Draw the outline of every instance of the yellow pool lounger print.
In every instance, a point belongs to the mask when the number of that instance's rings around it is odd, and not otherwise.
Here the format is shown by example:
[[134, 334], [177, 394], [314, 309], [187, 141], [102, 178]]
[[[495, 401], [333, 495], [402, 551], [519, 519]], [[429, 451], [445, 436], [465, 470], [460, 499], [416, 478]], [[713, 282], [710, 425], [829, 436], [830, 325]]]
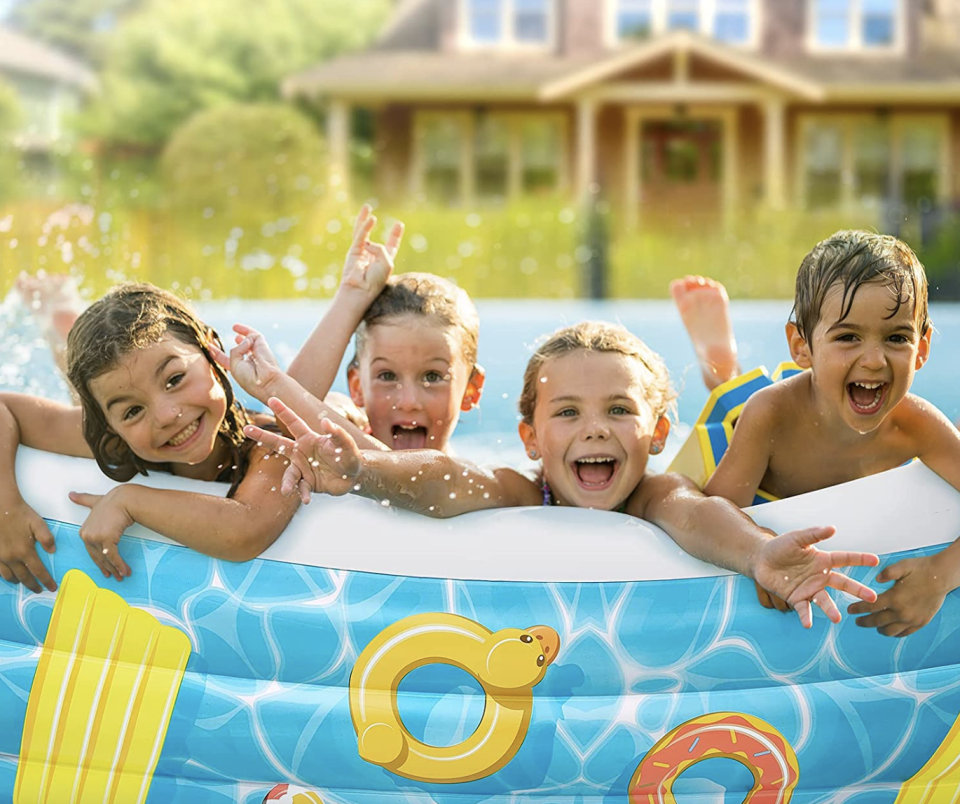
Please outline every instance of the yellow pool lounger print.
[[[960, 597], [952, 592], [932, 623], [904, 640], [888, 639], [846, 617], [838, 626], [816, 616], [813, 628], [758, 606], [752, 582], [683, 554], [660, 530], [622, 514], [563, 508], [492, 510], [445, 521], [424, 518], [356, 497], [316, 499], [261, 558], [241, 564], [210, 559], [135, 526], [119, 546], [133, 573], [121, 582], [101, 578], [77, 535], [87, 511], [68, 502], [69, 488], [101, 493], [111, 487], [93, 462], [20, 449], [16, 473], [26, 501], [48, 520], [57, 542], [57, 552], [41, 556], [61, 588], [36, 595], [20, 586], [0, 582], [0, 801], [21, 804], [619, 804], [939, 804], [960, 799]], [[831, 548], [880, 552], [883, 564], [936, 552], [960, 535], [960, 495], [918, 462], [875, 477], [750, 509], [757, 522], [778, 532], [821, 522], [838, 526]], [[183, 479], [152, 474], [138, 483], [186, 489], [201, 487]], [[874, 587], [877, 569], [859, 568], [850, 575]]]

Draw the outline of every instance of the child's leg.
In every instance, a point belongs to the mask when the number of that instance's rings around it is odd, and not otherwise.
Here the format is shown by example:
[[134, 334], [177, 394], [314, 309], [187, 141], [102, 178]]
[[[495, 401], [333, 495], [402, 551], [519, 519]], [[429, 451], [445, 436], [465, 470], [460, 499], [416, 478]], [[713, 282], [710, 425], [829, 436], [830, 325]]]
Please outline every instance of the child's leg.
[[737, 347], [729, 314], [729, 300], [724, 286], [717, 281], [700, 276], [688, 276], [671, 282], [670, 287], [674, 300], [695, 350], [707, 388], [711, 389], [741, 373], [737, 358]]
[[38, 322], [54, 357], [56, 363], [62, 374], [66, 376], [65, 356], [67, 335], [85, 306], [80, 296], [75, 280], [71, 276], [56, 274], [47, 274], [42, 272], [35, 277], [21, 272], [16, 281], [16, 287], [25, 304], [31, 308], [33, 315]]

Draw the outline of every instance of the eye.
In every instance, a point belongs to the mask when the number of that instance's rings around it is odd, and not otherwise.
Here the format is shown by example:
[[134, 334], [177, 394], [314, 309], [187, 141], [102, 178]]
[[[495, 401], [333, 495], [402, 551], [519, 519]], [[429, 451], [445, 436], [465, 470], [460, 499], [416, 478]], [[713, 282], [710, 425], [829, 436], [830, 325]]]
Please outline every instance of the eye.
[[610, 413], [614, 415], [631, 415], [631, 411], [623, 405], [615, 405], [610, 409]]
[[142, 408], [141, 406], [132, 406], [123, 413], [122, 419], [123, 421], [127, 421], [134, 418], [141, 412]]
[[388, 370], [381, 370], [376, 376], [377, 379], [382, 381], [389, 382], [396, 382], [397, 378], [396, 374], [392, 371]]
[[852, 333], [845, 333], [840, 335], [835, 339], [839, 342], [854, 342], [856, 339], [856, 335]]
[[537, 665], [538, 667], [542, 667], [544, 665], [545, 661], [545, 657], [542, 653], [538, 658], [537, 661]]
[[556, 412], [554, 415], [558, 417], [562, 417], [569, 418], [577, 416], [577, 410], [573, 408], [565, 408]]
[[438, 383], [443, 381], [447, 378], [445, 376], [436, 371], [428, 371], [424, 376], [424, 381], [429, 384]]
[[169, 389], [178, 385], [181, 383], [185, 375], [183, 372], [182, 372], [171, 375], [166, 384], [166, 388]]
[[907, 344], [912, 342], [912, 339], [902, 334], [894, 334], [889, 337], [890, 341], [897, 344]]
[[532, 635], [524, 634], [520, 636], [520, 640], [525, 643], [532, 643], [533, 639]]

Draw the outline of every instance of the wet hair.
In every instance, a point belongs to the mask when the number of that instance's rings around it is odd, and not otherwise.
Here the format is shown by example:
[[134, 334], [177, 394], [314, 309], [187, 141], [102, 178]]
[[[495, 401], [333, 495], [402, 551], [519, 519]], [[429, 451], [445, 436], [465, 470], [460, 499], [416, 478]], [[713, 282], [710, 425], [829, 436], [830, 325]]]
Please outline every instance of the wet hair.
[[790, 320], [796, 325], [801, 336], [809, 343], [814, 329], [820, 319], [825, 298], [837, 282], [842, 285], [840, 322], [848, 316], [859, 288], [870, 281], [890, 286], [892, 302], [888, 318], [893, 318], [904, 304], [913, 304], [919, 335], [924, 335], [930, 325], [928, 309], [928, 283], [923, 266], [911, 248], [895, 237], [857, 230], [838, 232], [817, 244], [801, 263], [796, 280], [795, 301]]
[[246, 454], [242, 447], [244, 441], [243, 428], [249, 421], [246, 413], [235, 398], [232, 387], [223, 370], [212, 357], [208, 347], [212, 343], [223, 348], [216, 332], [198, 319], [182, 300], [173, 294], [149, 284], [127, 283], [114, 288], [80, 315], [69, 333], [66, 352], [68, 378], [79, 397], [82, 409], [83, 434], [101, 470], [110, 478], [119, 481], [128, 481], [138, 473], [148, 475], [148, 468], [170, 471], [172, 464], [153, 464], [139, 459], [119, 435], [110, 429], [105, 414], [91, 392], [90, 382], [116, 367], [124, 356], [157, 343], [167, 332], [183, 343], [197, 346], [210, 364], [225, 393], [227, 410], [217, 436], [229, 446], [232, 469], [223, 476], [232, 484], [228, 496], [232, 496], [245, 471]]
[[542, 366], [549, 360], [576, 351], [590, 351], [619, 354], [635, 360], [640, 367], [646, 400], [658, 418], [671, 412], [676, 395], [671, 385], [669, 373], [662, 358], [623, 326], [600, 322], [583, 322], [559, 330], [544, 340], [530, 358], [525, 371], [522, 391], [519, 401], [519, 408], [523, 421], [532, 424]]
[[[365, 348], [368, 329], [378, 324], [388, 323], [393, 319], [406, 315], [415, 315], [434, 319], [442, 326], [457, 330], [460, 336], [461, 353], [472, 373], [476, 366], [479, 334], [479, 317], [473, 302], [465, 291], [446, 279], [433, 274], [412, 272], [391, 277], [386, 286], [368, 308], [356, 333], [356, 348], [358, 356]], [[350, 365], [357, 365], [356, 356]]]

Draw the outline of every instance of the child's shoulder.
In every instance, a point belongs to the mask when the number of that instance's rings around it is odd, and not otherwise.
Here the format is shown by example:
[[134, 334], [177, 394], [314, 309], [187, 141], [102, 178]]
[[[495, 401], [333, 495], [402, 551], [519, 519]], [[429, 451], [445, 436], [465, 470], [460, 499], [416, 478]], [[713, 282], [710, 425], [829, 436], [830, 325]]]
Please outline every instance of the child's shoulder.
[[944, 413], [932, 403], [918, 395], [907, 393], [894, 410], [891, 418], [896, 427], [910, 435], [919, 437], [943, 432], [944, 428], [953, 431], [955, 426]]
[[791, 420], [791, 417], [804, 409], [810, 393], [810, 381], [809, 372], [803, 372], [760, 389], [753, 393], [746, 402], [740, 417], [756, 424], [773, 423], [780, 425]]

